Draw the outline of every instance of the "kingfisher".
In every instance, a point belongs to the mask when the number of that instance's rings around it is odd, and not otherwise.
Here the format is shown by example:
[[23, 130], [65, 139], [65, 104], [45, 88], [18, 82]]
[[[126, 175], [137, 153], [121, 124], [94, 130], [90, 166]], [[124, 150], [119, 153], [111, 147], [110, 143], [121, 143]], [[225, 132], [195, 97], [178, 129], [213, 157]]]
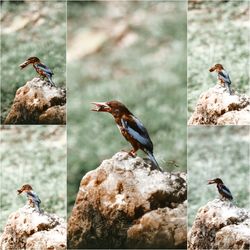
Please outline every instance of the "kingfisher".
[[217, 76], [218, 79], [220, 83], [221, 84], [226, 87], [230, 95], [232, 95], [231, 85], [231, 81], [229, 75], [222, 65], [223, 64], [216, 64], [208, 70], [211, 72], [216, 71], [218, 75]]
[[23, 69], [30, 64], [32, 64], [37, 73], [44, 79], [46, 77], [48, 79], [52, 86], [55, 86], [55, 84], [52, 80], [52, 75], [54, 74], [50, 68], [45, 65], [46, 64], [41, 63], [40, 59], [37, 57], [29, 57], [26, 61], [19, 65], [20, 68]]
[[233, 197], [229, 189], [225, 186], [223, 182], [220, 178], [215, 178], [217, 179], [209, 180], [208, 181], [208, 185], [211, 184], [217, 184], [217, 187], [218, 191], [222, 197], [228, 199], [228, 200], [232, 200], [233, 198]]
[[164, 172], [163, 171], [158, 164], [154, 156], [153, 151], [153, 144], [150, 138], [147, 130], [139, 119], [134, 116], [123, 103], [118, 101], [114, 100], [107, 102], [92, 102], [92, 104], [96, 106], [91, 111], [102, 112], [106, 112], [110, 113], [113, 117], [121, 133], [125, 138], [133, 146], [129, 153], [132, 157], [136, 157], [136, 152], [140, 149], [148, 155], [153, 164], [154, 169], [158, 169], [159, 171]]
[[21, 193], [25, 193], [27, 196], [29, 203], [33, 205], [35, 208], [37, 212], [41, 213], [40, 205], [41, 201], [36, 193], [34, 192], [32, 186], [28, 184], [24, 184], [21, 188], [17, 190], [18, 195], [23, 194]]

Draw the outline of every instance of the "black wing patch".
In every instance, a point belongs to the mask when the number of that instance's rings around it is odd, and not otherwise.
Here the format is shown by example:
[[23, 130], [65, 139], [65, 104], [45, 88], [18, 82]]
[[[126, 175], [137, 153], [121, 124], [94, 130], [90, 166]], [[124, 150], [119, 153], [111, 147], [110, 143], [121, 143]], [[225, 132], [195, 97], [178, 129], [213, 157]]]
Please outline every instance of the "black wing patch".
[[229, 197], [233, 198], [233, 197], [230, 191], [225, 185], [221, 185], [220, 187], [223, 193], [224, 193]]
[[223, 71], [218, 72], [218, 73], [220, 77], [220, 79], [221, 77], [223, 81], [229, 84], [231, 84], [231, 81], [229, 75], [226, 71], [223, 70]]

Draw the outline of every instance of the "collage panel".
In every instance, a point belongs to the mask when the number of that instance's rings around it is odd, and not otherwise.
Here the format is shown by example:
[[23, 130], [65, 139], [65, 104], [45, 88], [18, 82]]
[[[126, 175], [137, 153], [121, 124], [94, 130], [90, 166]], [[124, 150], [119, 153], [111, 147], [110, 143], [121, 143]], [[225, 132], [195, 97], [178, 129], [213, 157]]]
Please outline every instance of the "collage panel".
[[249, 179], [250, 175], [250, 169], [249, 142], [250, 130], [248, 126], [226, 126], [222, 127], [189, 127], [188, 132], [188, 227], [189, 231], [188, 244], [188, 249], [248, 249], [249, 245], [250, 199]]
[[[186, 55], [186, 28], [186, 2], [110, 2], [68, 2], [67, 78], [69, 87], [68, 104], [68, 187], [68, 249], [101, 248], [186, 248], [186, 96]], [[169, 224], [170, 219], [173, 223]]]
[[0, 248], [4, 249], [66, 249], [66, 192], [67, 160], [66, 131], [65, 126], [23, 126], [7, 125], [1, 127], [1, 170], [0, 174], [1, 186], [0, 195], [1, 193]]
[[104, 249], [250, 249], [250, 40], [250, 0], [186, 0], [142, 1], [4, 0], [0, 2], [0, 47], [1, 51], [0, 106], [0, 250], [25, 249], [29, 250]]
[[1, 124], [66, 124], [66, 31], [66, 2], [56, 1], [1, 1]]
[[188, 51], [187, 55], [188, 59], [188, 125], [250, 125], [250, 86], [249, 82], [250, 76], [250, 53], [249, 49], [250, 43], [250, 1], [194, 1], [190, 0], [188, 6]]

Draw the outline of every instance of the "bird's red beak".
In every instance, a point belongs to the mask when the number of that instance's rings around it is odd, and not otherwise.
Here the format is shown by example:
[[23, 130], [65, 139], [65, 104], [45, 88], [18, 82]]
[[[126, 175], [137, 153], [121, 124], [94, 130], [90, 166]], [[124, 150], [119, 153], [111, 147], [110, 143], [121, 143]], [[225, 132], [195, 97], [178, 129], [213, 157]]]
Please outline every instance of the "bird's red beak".
[[21, 194], [23, 190], [17, 190], [17, 194], [20, 195]]
[[214, 66], [210, 68], [209, 71], [212, 72], [216, 69], [215, 68]]
[[91, 109], [91, 111], [102, 112], [110, 112], [111, 110], [110, 106], [106, 104], [108, 103], [105, 102], [92, 102], [91, 104], [95, 105], [94, 108]]
[[27, 60], [18, 66], [22, 69], [26, 67], [26, 66], [30, 64], [30, 61]]
[[208, 180], [208, 186], [210, 184], [214, 184], [216, 182], [213, 180]]

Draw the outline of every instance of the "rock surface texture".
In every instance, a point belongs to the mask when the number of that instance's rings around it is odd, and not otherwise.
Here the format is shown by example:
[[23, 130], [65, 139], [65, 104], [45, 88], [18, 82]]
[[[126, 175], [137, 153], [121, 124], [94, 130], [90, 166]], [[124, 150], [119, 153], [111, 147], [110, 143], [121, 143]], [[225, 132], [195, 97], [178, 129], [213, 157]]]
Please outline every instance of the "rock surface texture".
[[239, 94], [233, 91], [233, 94], [230, 96], [226, 89], [220, 85], [216, 85], [205, 92], [201, 94], [198, 101], [194, 112], [188, 121], [188, 125], [250, 125], [250, 97], [243, 94]]
[[28, 82], [17, 90], [12, 106], [5, 120], [4, 124], [66, 124], [66, 93], [65, 89], [60, 88], [52, 86], [46, 81], [42, 80], [39, 78], [35, 78]]
[[194, 223], [188, 238], [188, 247], [190, 250], [207, 249], [249, 249], [250, 245], [250, 213], [244, 209], [239, 208], [234, 205], [229, 201], [223, 201], [216, 199], [215, 201], [209, 202], [205, 206], [200, 208], [198, 212]]
[[126, 152], [119, 152], [110, 159], [103, 161], [101, 165], [96, 169], [86, 174], [82, 179], [74, 207], [68, 223], [68, 248], [156, 248], [185, 248], [187, 243], [186, 216], [186, 200], [187, 190], [185, 173], [169, 173], [151, 169], [149, 164], [139, 157], [133, 158], [129, 156]]
[[27, 205], [10, 215], [9, 217], [3, 233], [0, 238], [0, 249], [5, 250], [28, 249], [59, 250], [66, 249], [66, 223], [64, 220], [53, 214], [43, 213], [39, 214], [35, 209]]

